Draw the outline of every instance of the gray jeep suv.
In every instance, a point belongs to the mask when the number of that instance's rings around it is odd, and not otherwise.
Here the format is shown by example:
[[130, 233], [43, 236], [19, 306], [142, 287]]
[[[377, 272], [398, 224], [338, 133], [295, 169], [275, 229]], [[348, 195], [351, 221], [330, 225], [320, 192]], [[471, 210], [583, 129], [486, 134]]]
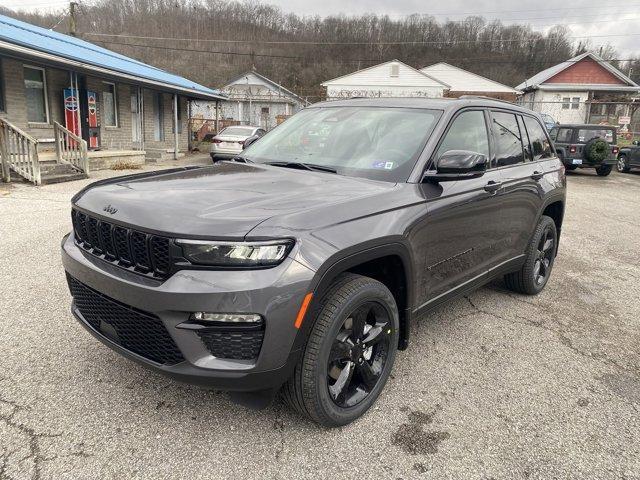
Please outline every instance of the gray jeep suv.
[[616, 127], [610, 126], [583, 124], [562, 124], [551, 129], [550, 135], [555, 144], [556, 152], [568, 171], [580, 168], [593, 168], [599, 176], [608, 176], [611, 172], [614, 165], [616, 165], [619, 148], [616, 144], [617, 140]]
[[512, 104], [478, 98], [456, 99], [358, 99], [317, 104], [302, 111], [245, 149], [242, 156], [205, 167], [188, 167], [98, 181], [78, 193], [72, 200], [73, 231], [62, 240], [62, 257], [73, 299], [72, 312], [84, 327], [110, 348], [148, 367], [180, 380], [230, 390], [236, 401], [263, 407], [280, 391], [291, 406], [320, 424], [331, 426], [347, 424], [366, 412], [383, 390], [398, 351], [407, 348], [412, 320], [448, 300], [502, 276], [509, 289], [526, 294], [540, 293], [549, 279], [557, 250], [565, 203], [565, 175], [538, 114]]

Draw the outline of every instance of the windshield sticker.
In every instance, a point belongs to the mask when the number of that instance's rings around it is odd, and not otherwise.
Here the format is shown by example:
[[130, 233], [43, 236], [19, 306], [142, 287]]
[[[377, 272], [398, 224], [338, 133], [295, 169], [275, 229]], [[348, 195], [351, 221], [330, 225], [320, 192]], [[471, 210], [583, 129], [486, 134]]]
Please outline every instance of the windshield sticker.
[[391, 162], [377, 161], [379, 162], [375, 162], [372, 164], [372, 168], [379, 169], [385, 169], [389, 170], [393, 169], [394, 163], [395, 162]]

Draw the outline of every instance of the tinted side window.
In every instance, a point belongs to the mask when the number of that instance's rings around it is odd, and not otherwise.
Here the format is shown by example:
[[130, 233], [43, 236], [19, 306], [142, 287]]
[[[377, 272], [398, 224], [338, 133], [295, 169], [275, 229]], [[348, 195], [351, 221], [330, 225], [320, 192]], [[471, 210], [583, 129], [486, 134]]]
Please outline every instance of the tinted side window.
[[558, 132], [558, 128], [555, 128], [555, 127], [550, 130], [549, 134], [552, 140], [556, 141], [557, 140]]
[[569, 143], [571, 142], [573, 130], [568, 128], [562, 128], [558, 130], [558, 134], [556, 139], [554, 140], [561, 143]]
[[481, 111], [465, 111], [456, 117], [443, 139], [437, 151], [436, 158], [439, 158], [441, 155], [450, 150], [465, 150], [483, 154], [489, 157], [489, 147], [487, 131], [484, 113]]
[[550, 143], [545, 133], [543, 128], [536, 119], [529, 117], [524, 117], [525, 126], [529, 136], [533, 155], [533, 161], [551, 157], [551, 148]]
[[517, 120], [515, 115], [511, 113], [499, 112], [492, 112], [492, 117], [493, 129], [496, 139], [496, 158], [498, 167], [516, 164], [524, 162], [523, 144], [521, 135]]

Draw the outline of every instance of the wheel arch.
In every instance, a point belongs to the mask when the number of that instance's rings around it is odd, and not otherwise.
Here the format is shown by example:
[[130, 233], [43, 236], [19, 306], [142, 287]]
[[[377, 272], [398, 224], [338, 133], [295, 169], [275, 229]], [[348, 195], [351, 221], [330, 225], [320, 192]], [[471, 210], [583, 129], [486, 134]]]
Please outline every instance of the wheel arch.
[[[312, 286], [313, 298], [310, 308], [309, 317], [313, 318], [317, 316], [321, 300], [324, 294], [339, 275], [348, 272], [367, 276], [379, 281], [389, 288], [395, 299], [398, 306], [400, 321], [399, 343], [398, 347], [401, 351], [407, 348], [410, 332], [411, 309], [413, 298], [413, 272], [410, 253], [408, 247], [402, 243], [392, 242], [351, 252], [337, 259], [333, 258], [326, 261], [318, 271]], [[302, 338], [306, 339], [311, 329], [313, 322], [303, 322], [304, 330]]]
[[565, 199], [563, 198], [554, 197], [545, 202], [540, 214], [540, 217], [544, 215], [549, 217], [553, 220], [556, 227], [558, 243], [559, 241], [564, 217], [565, 205]]

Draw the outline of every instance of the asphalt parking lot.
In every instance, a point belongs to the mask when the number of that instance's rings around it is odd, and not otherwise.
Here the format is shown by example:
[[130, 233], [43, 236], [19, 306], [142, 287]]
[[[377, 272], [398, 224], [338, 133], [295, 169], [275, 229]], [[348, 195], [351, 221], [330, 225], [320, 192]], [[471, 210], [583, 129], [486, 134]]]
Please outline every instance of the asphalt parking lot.
[[[616, 174], [602, 179], [591, 172], [570, 174], [567, 212], [556, 267], [545, 292], [534, 298], [507, 293], [498, 281], [415, 322], [411, 347], [398, 355], [393, 375], [375, 408], [356, 423], [342, 429], [322, 430], [277, 403], [265, 411], [251, 411], [235, 405], [222, 393], [176, 383], [126, 360], [96, 341], [73, 319], [59, 253], [60, 238], [70, 230], [69, 199], [89, 180], [36, 188], [25, 184], [0, 187], [0, 479], [205, 478], [463, 478], [500, 479], [523, 478], [640, 478], [640, 174]], [[100, 172], [94, 179], [117, 172]]]

